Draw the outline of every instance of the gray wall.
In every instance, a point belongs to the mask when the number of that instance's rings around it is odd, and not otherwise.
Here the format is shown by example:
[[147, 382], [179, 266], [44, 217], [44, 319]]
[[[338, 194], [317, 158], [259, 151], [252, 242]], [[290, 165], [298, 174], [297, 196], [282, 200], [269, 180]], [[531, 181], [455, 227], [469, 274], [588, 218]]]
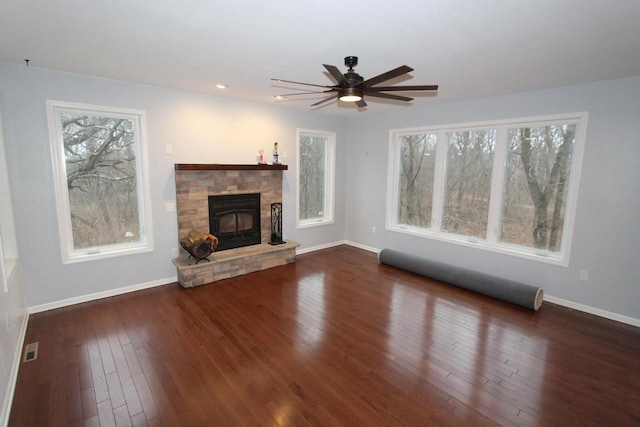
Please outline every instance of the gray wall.
[[[165, 213], [165, 202], [175, 202], [173, 163], [255, 163], [259, 148], [264, 148], [269, 162], [274, 141], [279, 141], [280, 152], [288, 151], [288, 158], [280, 160], [289, 164], [289, 170], [284, 173], [283, 192], [284, 237], [298, 242], [306, 248], [344, 240], [344, 210], [345, 190], [339, 184], [336, 189], [336, 219], [335, 224], [301, 230], [295, 229], [295, 177], [296, 127], [337, 132], [337, 182], [345, 182], [346, 160], [346, 121], [335, 117], [263, 104], [242, 102], [228, 98], [209, 96], [143, 85], [50, 71], [0, 62], [0, 104], [2, 108], [5, 141], [24, 284], [26, 303], [31, 307], [137, 285], [164, 283], [177, 275], [171, 260], [171, 249], [178, 246], [176, 213]], [[154, 240], [155, 250], [150, 253], [65, 265], [61, 263], [45, 101], [49, 99], [146, 110]], [[165, 155], [165, 145], [173, 145], [173, 155]]]
[[[640, 227], [638, 223], [640, 206], [640, 77], [631, 78], [447, 104], [426, 108], [400, 108], [389, 114], [357, 117], [349, 122], [348, 137], [348, 154], [346, 239], [371, 247], [402, 250], [443, 262], [543, 287], [546, 295], [640, 320]], [[385, 230], [385, 212], [389, 129], [578, 112], [589, 112], [585, 147], [570, 264], [567, 268], [402, 234]], [[579, 281], [580, 270], [589, 270], [589, 281]], [[370, 232], [373, 225], [377, 228], [377, 233]]]
[[[353, 115], [346, 118], [332, 117], [317, 111], [300, 110], [51, 71], [0, 62], [0, 98], [25, 293], [27, 306], [35, 306], [146, 283], [160, 283], [175, 276], [169, 250], [177, 246], [176, 213], [164, 213], [164, 203], [174, 201], [173, 163], [253, 163], [259, 147], [268, 152], [276, 139], [288, 154], [283, 190], [285, 238], [301, 242], [303, 249], [347, 240], [379, 249], [387, 247], [544, 287], [546, 295], [640, 320], [640, 266], [637, 260], [640, 231], [635, 219], [640, 211], [640, 77], [426, 107], [399, 107], [394, 112], [375, 115]], [[389, 129], [543, 115], [587, 111], [589, 117], [570, 267], [556, 266], [386, 231], [385, 217], [387, 162]], [[60, 258], [46, 114], [45, 99], [144, 109], [147, 113], [152, 208], [155, 250], [151, 253], [62, 266]], [[295, 128], [333, 131], [337, 133], [336, 224], [301, 230], [295, 229]], [[589, 270], [589, 281], [579, 281], [579, 270]], [[165, 155], [166, 144], [173, 145], [174, 155]]]

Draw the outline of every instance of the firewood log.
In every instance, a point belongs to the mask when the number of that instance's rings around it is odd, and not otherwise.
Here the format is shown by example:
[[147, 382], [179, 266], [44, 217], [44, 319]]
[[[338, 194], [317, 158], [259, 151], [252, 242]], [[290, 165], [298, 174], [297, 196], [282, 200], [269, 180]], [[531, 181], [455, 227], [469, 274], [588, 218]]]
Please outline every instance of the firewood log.
[[193, 256], [200, 259], [205, 258], [213, 252], [218, 245], [218, 241], [217, 237], [211, 234], [202, 232], [195, 230], [191, 230], [187, 235], [180, 240], [181, 246]]

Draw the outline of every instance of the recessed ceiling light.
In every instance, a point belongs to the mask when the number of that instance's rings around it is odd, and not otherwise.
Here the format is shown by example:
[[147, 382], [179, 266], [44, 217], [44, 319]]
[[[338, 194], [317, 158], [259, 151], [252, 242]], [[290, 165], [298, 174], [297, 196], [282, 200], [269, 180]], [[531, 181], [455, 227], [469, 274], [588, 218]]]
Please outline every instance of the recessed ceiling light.
[[224, 84], [218, 83], [217, 85], [216, 83], [216, 88], [220, 89], [224, 89], [228, 88], [228, 86]]

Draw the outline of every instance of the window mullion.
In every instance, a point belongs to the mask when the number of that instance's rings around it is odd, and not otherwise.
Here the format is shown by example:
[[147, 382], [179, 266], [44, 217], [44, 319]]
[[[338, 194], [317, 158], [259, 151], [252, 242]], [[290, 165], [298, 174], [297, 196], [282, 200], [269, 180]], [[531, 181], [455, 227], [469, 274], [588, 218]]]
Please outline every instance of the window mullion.
[[488, 215], [487, 234], [486, 238], [488, 243], [492, 244], [498, 242], [500, 234], [500, 225], [502, 210], [502, 204], [505, 174], [505, 169], [508, 145], [507, 142], [507, 131], [506, 127], [498, 127], [496, 134], [496, 143], [494, 151], [489, 210]]
[[398, 188], [400, 181], [400, 140], [398, 135], [394, 132], [390, 132], [390, 139], [388, 156], [389, 160], [387, 182], [387, 197], [386, 228], [389, 229], [398, 225]]
[[431, 227], [434, 232], [441, 232], [443, 206], [444, 200], [444, 183], [446, 155], [447, 146], [444, 132], [440, 130], [437, 134], [436, 156], [433, 194], [432, 213]]

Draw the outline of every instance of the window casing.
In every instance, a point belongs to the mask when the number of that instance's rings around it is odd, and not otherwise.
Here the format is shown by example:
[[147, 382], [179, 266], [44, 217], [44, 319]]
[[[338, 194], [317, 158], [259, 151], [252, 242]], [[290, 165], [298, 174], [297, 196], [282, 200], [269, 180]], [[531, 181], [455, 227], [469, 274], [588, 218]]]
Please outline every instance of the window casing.
[[63, 264], [150, 251], [153, 249], [151, 230], [150, 202], [146, 158], [146, 127], [144, 111], [55, 101], [47, 101], [47, 106], [61, 250]]
[[460, 124], [444, 126], [391, 130], [390, 137], [387, 201], [387, 230], [446, 241], [559, 265], [568, 265], [587, 117], [586, 113], [490, 122]]
[[321, 131], [297, 129], [297, 180], [298, 184], [297, 199], [297, 227], [302, 228], [332, 223], [334, 222], [334, 187], [335, 165], [335, 133]]
[[3, 135], [2, 120], [2, 112], [0, 109], [0, 289], [5, 292], [9, 292], [10, 285], [12, 282], [12, 278], [17, 269], [18, 263], [18, 250], [13, 211], [12, 205], [12, 201]]

